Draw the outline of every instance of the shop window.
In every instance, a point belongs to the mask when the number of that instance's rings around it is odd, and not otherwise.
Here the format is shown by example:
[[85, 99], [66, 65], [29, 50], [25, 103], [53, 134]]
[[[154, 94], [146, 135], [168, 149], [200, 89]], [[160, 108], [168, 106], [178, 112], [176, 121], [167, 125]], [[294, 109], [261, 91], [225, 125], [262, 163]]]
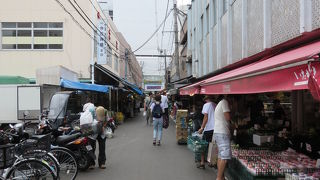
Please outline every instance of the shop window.
[[1, 48], [4, 49], [63, 49], [63, 23], [57, 22], [52, 23], [44, 22], [1, 22]]

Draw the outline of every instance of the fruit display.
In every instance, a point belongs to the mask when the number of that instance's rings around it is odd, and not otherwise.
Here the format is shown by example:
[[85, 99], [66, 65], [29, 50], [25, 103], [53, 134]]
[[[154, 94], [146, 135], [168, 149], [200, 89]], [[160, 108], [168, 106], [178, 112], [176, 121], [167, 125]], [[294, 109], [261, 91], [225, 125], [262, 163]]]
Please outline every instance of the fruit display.
[[232, 152], [234, 158], [240, 162], [246, 168], [248, 172], [255, 176], [283, 176], [287, 173], [291, 174], [292, 173], [303, 172], [309, 169], [316, 169], [316, 160], [311, 159], [307, 156], [303, 154], [298, 153], [293, 150], [288, 150], [280, 152], [273, 152], [269, 150], [253, 150], [233, 149]]

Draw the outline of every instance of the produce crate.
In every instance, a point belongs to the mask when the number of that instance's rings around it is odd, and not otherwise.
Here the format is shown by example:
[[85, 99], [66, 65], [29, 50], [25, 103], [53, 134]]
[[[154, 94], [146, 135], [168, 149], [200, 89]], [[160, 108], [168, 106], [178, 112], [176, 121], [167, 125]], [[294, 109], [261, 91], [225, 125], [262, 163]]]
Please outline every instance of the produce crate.
[[203, 153], [207, 152], [208, 148], [208, 142], [199, 138], [200, 137], [195, 137], [189, 136], [188, 139], [188, 148], [195, 153]]
[[284, 176], [282, 175], [273, 175], [273, 173], [271, 172], [262, 174], [258, 173], [255, 175], [248, 171], [248, 169], [239, 162], [236, 158], [232, 158], [229, 162], [228, 160], [228, 167], [226, 170], [227, 177], [229, 177], [229, 179], [236, 180], [276, 180], [280, 178], [284, 178]]

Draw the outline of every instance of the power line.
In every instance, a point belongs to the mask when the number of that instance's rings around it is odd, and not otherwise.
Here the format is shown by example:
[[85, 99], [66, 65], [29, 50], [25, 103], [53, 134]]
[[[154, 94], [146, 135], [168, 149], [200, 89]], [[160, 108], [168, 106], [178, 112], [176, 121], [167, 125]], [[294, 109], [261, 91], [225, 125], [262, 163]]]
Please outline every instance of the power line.
[[138, 51], [148, 43], [154, 36], [159, 30], [167, 19], [172, 11], [171, 9], [170, 12], [168, 14], [157, 29], [155, 31], [142, 45], [132, 52], [133, 53], [137, 52]]
[[[108, 27], [108, 23], [102, 18], [102, 19], [104, 23], [107, 27], [108, 28], [109, 28], [114, 36], [118, 37], [118, 36], [113, 29], [109, 26]], [[100, 12], [96, 7], [92, 1], [93, 0], [89, 0], [89, 1], [96, 11], [96, 12], [100, 13]], [[107, 15], [105, 15], [99, 3], [100, 2], [98, 2], [95, 0], [97, 3], [97, 4], [99, 7], [102, 13], [107, 17]], [[119, 42], [123, 47], [127, 47], [120, 42], [120, 41]], [[114, 46], [112, 43], [111, 44]]]
[[[72, 19], [85, 33], [92, 39], [96, 42], [98, 43], [98, 41], [93, 37], [95, 36], [93, 36], [79, 23], [75, 18], [65, 7], [59, 0], [55, 0], [63, 9], [66, 13], [70, 15]], [[113, 52], [110, 52], [107, 48], [107, 50], [111, 55], [112, 56], [117, 56], [111, 53]], [[119, 57], [117, 57], [120, 59], [123, 59]]]
[[[93, 26], [90, 25], [90, 24], [85, 18], [74, 5], [71, 1], [72, 0], [68, 0], [69, 2], [72, 6], [82, 18], [94, 31], [99, 31], [98, 35], [101, 37], [101, 35], [105, 38], [101, 38], [108, 44], [106, 40], [108, 38], [104, 35], [103, 34], [102, 30], [101, 32], [100, 30], [92, 21], [79, 5], [76, 1], [77, 0], [73, 0], [78, 7], [81, 11], [91, 23]], [[116, 48], [116, 50], [112, 48], [114, 51], [118, 51], [116, 45], [115, 47], [111, 41], [110, 43], [111, 45]], [[121, 53], [125, 53], [123, 52], [122, 52], [119, 50]], [[100, 36], [99, 34], [100, 32]]]
[[[163, 39], [165, 26], [165, 22], [162, 30], [161, 46], [161, 50], [163, 46]], [[167, 2], [166, 10], [166, 14], [165, 12], [166, 16], [167, 16], [169, 5], [169, 0]]]

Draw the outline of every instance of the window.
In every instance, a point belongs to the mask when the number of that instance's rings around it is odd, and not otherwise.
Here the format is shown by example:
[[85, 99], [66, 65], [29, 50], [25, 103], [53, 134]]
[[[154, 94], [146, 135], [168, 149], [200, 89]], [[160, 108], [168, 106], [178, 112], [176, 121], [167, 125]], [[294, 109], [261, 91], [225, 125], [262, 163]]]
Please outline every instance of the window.
[[115, 64], [114, 68], [116, 71], [117, 73], [118, 71], [118, 56], [116, 55], [114, 55], [115, 59]]
[[59, 22], [50, 22], [52, 23], [44, 22], [2, 22], [1, 25], [2, 28], [1, 31], [2, 36], [1, 39], [2, 44], [1, 45], [2, 49], [63, 49], [63, 23]]

